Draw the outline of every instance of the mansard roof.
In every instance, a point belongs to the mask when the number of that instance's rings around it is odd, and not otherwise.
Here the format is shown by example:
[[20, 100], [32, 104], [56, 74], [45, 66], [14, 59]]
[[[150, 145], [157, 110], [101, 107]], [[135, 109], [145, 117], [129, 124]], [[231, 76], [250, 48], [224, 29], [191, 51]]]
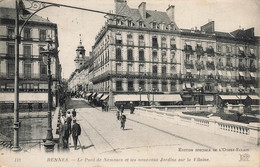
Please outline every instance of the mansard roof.
[[[5, 19], [10, 19], [14, 20], [16, 16], [16, 9], [12, 8], [7, 8], [1, 7], [0, 10], [0, 18]], [[34, 17], [33, 15], [31, 19], [30, 17], [30, 22], [35, 22], [46, 23], [50, 23], [55, 24], [53, 23], [48, 20], [41, 17], [37, 15], [34, 15]], [[26, 20], [24, 18], [20, 16], [21, 21], [22, 20]]]

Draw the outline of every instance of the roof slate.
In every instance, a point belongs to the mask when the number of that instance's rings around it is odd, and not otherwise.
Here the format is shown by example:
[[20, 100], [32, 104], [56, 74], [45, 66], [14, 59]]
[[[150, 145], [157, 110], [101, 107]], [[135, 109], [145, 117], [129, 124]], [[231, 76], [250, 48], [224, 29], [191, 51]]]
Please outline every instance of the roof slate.
[[[157, 24], [164, 23], [167, 25], [172, 23], [172, 22], [166, 12], [157, 11], [147, 10], [146, 11], [146, 18], [143, 19], [138, 9], [135, 9], [131, 8], [126, 4], [120, 6], [118, 11], [117, 14], [127, 16], [127, 19], [133, 19], [131, 20], [135, 23], [139, 21], [141, 19], [147, 28], [149, 26], [151, 22], [156, 22]], [[176, 27], [177, 27], [175, 23], [174, 23]]]
[[[16, 15], [16, 10], [13, 8], [0, 8], [0, 18], [11, 19], [15, 19]], [[31, 23], [32, 21], [35, 22], [51, 23], [50, 21], [41, 17], [37, 15], [35, 15], [30, 19]], [[24, 19], [23, 19], [20, 15], [20, 19], [22, 20], [26, 20]]]

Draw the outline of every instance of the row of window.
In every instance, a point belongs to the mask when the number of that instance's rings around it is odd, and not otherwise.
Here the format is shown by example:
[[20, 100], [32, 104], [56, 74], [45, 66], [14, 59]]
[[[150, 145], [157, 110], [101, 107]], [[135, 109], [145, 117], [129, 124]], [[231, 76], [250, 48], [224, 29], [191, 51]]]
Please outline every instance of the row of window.
[[[127, 60], [130, 61], [134, 61], [133, 52], [133, 50], [132, 49], [128, 49], [127, 52]], [[122, 61], [122, 57], [121, 48], [116, 48], [116, 60], [118, 61]], [[155, 49], [152, 53], [152, 61], [157, 62], [159, 61], [158, 57], [158, 53]], [[139, 61], [145, 61], [145, 59], [144, 50], [139, 50], [138, 53], [139, 57]], [[161, 56], [162, 62], [167, 62], [167, 60], [166, 51], [162, 51]], [[175, 52], [173, 51], [172, 50], [171, 55], [170, 59], [172, 60], [175, 59]]]
[[[123, 91], [122, 83], [124, 82], [120, 81], [116, 81], [116, 91]], [[129, 91], [134, 91], [134, 85], [133, 81], [129, 81], [127, 82], [128, 90]], [[162, 81], [161, 86], [162, 91], [168, 91], [168, 82], [163, 82]], [[142, 91], [147, 91], [145, 87], [145, 81], [139, 81], [138, 85], [140, 85], [137, 87], [140, 87]], [[152, 84], [152, 90], [159, 90], [158, 83], [158, 81], [153, 81]], [[170, 84], [170, 88], [171, 90], [169, 91], [176, 91], [176, 82], [171, 82]], [[137, 89], [136, 91], [138, 91]]]
[[[26, 57], [31, 58], [32, 56], [32, 45], [23, 45], [23, 56]], [[14, 57], [15, 55], [15, 45], [13, 44], [8, 44], [7, 48], [7, 52], [8, 56]], [[44, 46], [44, 45], [40, 46], [39, 47], [39, 53], [41, 52]]]
[[[32, 64], [30, 63], [25, 63], [24, 66], [24, 76], [27, 77], [31, 77], [32, 75]], [[10, 76], [14, 76], [15, 72], [15, 65], [12, 61], [11, 63], [9, 62], [7, 67], [8, 75]], [[43, 75], [47, 75], [47, 66], [43, 64], [41, 64], [40, 67], [40, 74]]]
[[[23, 39], [26, 40], [30, 40], [32, 39], [32, 35], [31, 30], [33, 29], [28, 28], [24, 28], [23, 33]], [[39, 40], [41, 41], [45, 41], [47, 36], [46, 37], [47, 31], [48, 30], [40, 29], [39, 32]], [[14, 28], [8, 28], [8, 36], [9, 38], [14, 39], [15, 35], [15, 33]]]
[[[122, 73], [122, 67], [121, 63], [116, 63], [116, 72], [120, 73], [121, 71]], [[138, 72], [140, 73], [144, 73], [145, 71], [146, 73], [145, 68], [144, 64], [140, 64], [139, 67], [139, 68]], [[127, 64], [127, 72], [134, 72], [133, 65], [134, 64]], [[153, 65], [152, 68], [152, 73], [153, 73], [157, 74], [159, 70], [157, 65]], [[160, 71], [161, 71], [162, 74], [166, 74], [167, 72], [167, 68], [166, 66], [162, 66]], [[175, 66], [171, 66], [170, 72], [175, 74], [176, 72], [176, 68]]]
[[[20, 84], [19, 88], [22, 89], [48, 89], [48, 84], [46, 83], [38, 83], [40, 84], [36, 83], [38, 84], [28, 83], [22, 83], [24, 84]], [[14, 89], [14, 84], [12, 83], [9, 83], [5, 84], [1, 84], [1, 89]]]
[[[143, 21], [137, 21], [136, 23], [134, 22], [130, 19], [128, 20], [127, 20], [118, 19], [114, 20], [116, 25], [118, 25], [132, 27], [137, 26], [135, 27], [144, 28], [149, 26], [145, 24], [144, 23]], [[157, 29], [166, 30], [176, 30], [176, 26], [172, 23], [168, 24], [162, 23], [158, 23], [155, 21], [154, 21], [150, 23], [149, 28]]]

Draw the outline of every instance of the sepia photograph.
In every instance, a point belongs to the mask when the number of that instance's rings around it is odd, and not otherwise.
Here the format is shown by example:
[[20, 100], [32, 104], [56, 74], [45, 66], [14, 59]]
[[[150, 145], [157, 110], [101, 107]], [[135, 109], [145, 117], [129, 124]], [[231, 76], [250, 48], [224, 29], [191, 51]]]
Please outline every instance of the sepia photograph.
[[260, 48], [260, 0], [255, 0], [0, 0], [0, 167], [136, 167], [260, 167], [260, 90], [259, 86]]

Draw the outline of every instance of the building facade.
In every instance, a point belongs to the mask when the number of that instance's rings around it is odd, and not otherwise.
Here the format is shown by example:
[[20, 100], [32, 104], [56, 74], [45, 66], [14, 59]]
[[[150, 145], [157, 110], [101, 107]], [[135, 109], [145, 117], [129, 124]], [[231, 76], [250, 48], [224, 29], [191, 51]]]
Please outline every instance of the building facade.
[[[30, 108], [34, 110], [39, 110], [47, 108], [48, 100], [48, 86], [47, 63], [40, 53], [42, 48], [46, 48], [47, 44], [46, 39], [50, 37], [53, 41], [52, 47], [58, 48], [58, 37], [57, 24], [53, 23], [48, 20], [36, 15], [34, 15], [26, 25], [21, 34], [21, 40], [19, 54], [19, 94], [20, 109]], [[14, 79], [15, 67], [14, 63], [15, 55], [15, 9], [11, 8], [1, 8], [0, 12], [0, 75], [1, 79], [0, 86], [0, 98], [2, 109], [0, 110], [4, 110], [13, 105], [14, 97]], [[57, 92], [58, 87], [61, 77], [61, 67], [58, 55], [51, 57], [52, 90], [54, 105], [57, 105], [56, 98], [58, 97]], [[20, 27], [24, 22], [23, 17], [20, 17]]]
[[202, 26], [200, 30], [196, 28], [188, 30], [179, 28], [174, 21], [174, 6], [170, 5], [165, 12], [146, 10], [146, 2], [142, 2], [137, 9], [130, 8], [125, 0], [115, 0], [115, 13], [126, 17], [118, 17], [107, 16], [107, 21], [98, 34], [92, 51], [93, 55], [92, 59], [89, 63], [88, 70], [89, 74], [88, 81], [90, 86], [88, 91], [97, 94], [98, 97], [106, 96], [110, 106], [114, 106], [116, 102], [128, 103], [131, 101], [138, 105], [145, 105], [158, 104], [162, 105], [183, 104], [214, 104], [222, 106], [227, 101], [231, 103], [238, 103], [241, 99], [245, 100], [250, 95], [255, 98], [257, 94], [258, 84], [258, 74], [257, 72], [259, 59], [258, 55], [259, 45], [253, 29], [243, 30], [239, 30], [229, 33], [215, 31], [214, 22], [210, 22]]

